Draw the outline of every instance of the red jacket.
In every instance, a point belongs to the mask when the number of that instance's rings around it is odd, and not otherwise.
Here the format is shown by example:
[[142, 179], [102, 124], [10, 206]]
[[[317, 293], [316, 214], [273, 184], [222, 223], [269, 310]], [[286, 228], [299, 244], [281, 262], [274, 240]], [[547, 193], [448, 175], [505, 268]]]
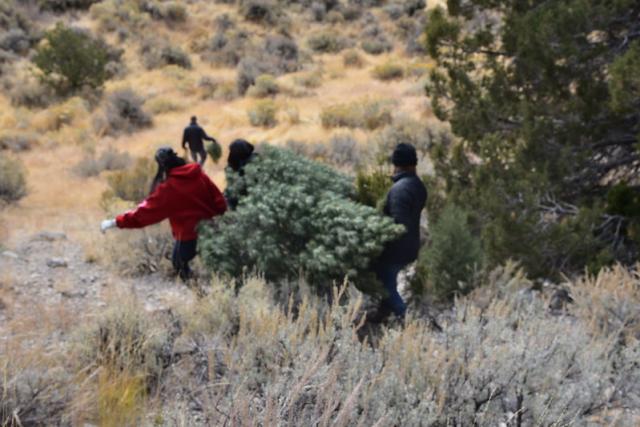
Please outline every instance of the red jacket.
[[116, 217], [116, 223], [119, 228], [141, 228], [169, 218], [173, 236], [176, 240], [185, 241], [197, 239], [196, 227], [201, 220], [209, 219], [226, 211], [227, 207], [224, 197], [216, 186], [202, 170], [199, 164], [193, 163], [174, 168], [169, 171], [168, 178], [162, 183], [136, 208]]

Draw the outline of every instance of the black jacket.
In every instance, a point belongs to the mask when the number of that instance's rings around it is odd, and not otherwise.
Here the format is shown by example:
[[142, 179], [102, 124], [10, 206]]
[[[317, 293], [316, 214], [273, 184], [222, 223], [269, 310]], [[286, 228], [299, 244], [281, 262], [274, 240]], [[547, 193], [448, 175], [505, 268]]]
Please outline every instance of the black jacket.
[[182, 145], [183, 148], [186, 148], [185, 145], [188, 144], [190, 149], [194, 151], [201, 151], [204, 147], [202, 140], [215, 141], [215, 139], [207, 135], [203, 128], [196, 124], [192, 123], [184, 129]]
[[420, 246], [420, 221], [421, 211], [425, 206], [427, 198], [427, 191], [423, 183], [415, 173], [407, 172], [401, 172], [392, 177], [394, 183], [388, 194], [384, 208], [384, 214], [393, 218], [395, 222], [406, 226], [406, 232], [397, 239], [387, 243], [379, 261], [389, 264], [407, 264], [416, 261]]

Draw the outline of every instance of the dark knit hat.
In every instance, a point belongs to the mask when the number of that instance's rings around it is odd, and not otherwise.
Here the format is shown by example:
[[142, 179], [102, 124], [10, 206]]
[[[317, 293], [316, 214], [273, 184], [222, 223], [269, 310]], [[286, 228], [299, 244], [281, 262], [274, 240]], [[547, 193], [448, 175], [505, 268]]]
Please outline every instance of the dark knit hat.
[[404, 167], [417, 165], [417, 154], [415, 148], [410, 144], [404, 143], [400, 143], [395, 148], [392, 155], [391, 160], [394, 166]]

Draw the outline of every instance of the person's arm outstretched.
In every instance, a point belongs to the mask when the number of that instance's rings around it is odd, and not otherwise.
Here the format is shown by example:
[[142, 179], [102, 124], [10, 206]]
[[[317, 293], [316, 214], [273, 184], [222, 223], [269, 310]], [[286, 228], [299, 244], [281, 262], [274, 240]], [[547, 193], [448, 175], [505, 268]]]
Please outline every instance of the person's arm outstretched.
[[201, 128], [201, 137], [206, 140], [217, 143], [217, 140], [214, 138], [209, 136], [203, 128]]
[[118, 228], [140, 228], [157, 223], [169, 217], [170, 213], [166, 195], [166, 184], [160, 184], [153, 192], [150, 196], [149, 196], [134, 209], [117, 216], [115, 219]]

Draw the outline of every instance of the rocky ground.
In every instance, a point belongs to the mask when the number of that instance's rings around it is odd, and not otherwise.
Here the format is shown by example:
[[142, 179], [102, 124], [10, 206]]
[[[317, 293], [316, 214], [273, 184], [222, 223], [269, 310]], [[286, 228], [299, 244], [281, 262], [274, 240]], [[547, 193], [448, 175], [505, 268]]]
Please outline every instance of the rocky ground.
[[37, 311], [54, 309], [79, 320], [105, 306], [115, 298], [134, 298], [139, 300], [148, 311], [162, 310], [173, 303], [194, 298], [194, 293], [179, 281], [159, 273], [134, 278], [121, 276], [97, 263], [88, 261], [81, 244], [70, 239], [63, 232], [43, 231], [26, 238], [11, 248], [2, 247], [0, 254], [0, 337], [7, 338], [10, 334], [18, 333], [13, 327], [18, 319], [24, 316], [37, 316]]

